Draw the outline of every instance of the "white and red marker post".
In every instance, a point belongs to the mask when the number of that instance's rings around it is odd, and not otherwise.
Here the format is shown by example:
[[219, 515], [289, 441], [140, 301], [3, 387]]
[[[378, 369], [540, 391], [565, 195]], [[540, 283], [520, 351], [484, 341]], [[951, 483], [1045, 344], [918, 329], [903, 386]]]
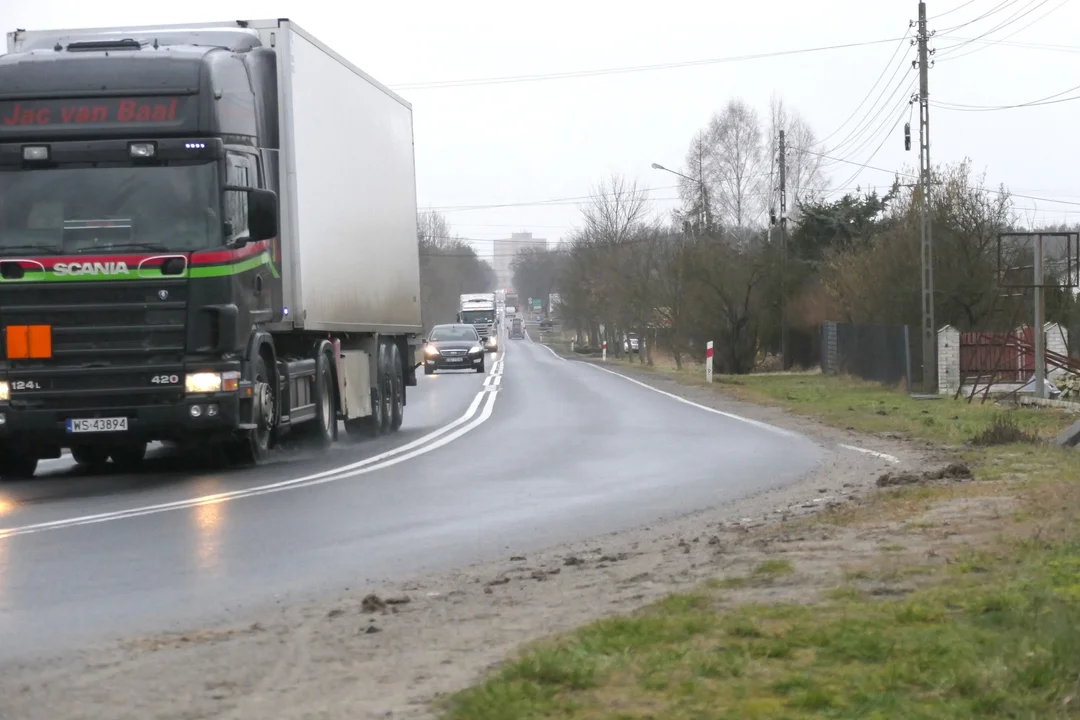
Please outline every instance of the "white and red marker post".
[[708, 341], [706, 348], [706, 359], [705, 363], [706, 377], [706, 383], [713, 383], [713, 356], [714, 352], [713, 345], [713, 341]]
[[607, 342], [606, 337], [602, 342], [602, 361], [606, 361], [607, 353]]

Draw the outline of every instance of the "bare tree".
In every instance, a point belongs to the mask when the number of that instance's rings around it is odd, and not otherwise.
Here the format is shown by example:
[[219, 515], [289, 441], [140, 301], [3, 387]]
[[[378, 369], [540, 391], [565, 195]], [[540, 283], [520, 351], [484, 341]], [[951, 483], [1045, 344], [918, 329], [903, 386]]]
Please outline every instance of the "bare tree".
[[763, 147], [761, 122], [756, 111], [743, 101], [732, 99], [723, 110], [712, 118], [707, 131], [711, 148], [707, 173], [714, 198], [721, 216], [723, 225], [734, 228], [748, 228], [759, 224], [765, 211], [765, 183], [769, 162]]

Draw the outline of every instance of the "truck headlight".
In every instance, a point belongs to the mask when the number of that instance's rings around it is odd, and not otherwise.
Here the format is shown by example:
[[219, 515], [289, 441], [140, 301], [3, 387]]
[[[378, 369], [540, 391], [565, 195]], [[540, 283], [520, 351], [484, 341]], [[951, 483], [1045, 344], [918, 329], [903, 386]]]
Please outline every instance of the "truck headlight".
[[189, 373], [185, 375], [185, 389], [186, 393], [192, 394], [236, 391], [239, 387], [240, 373], [235, 371], [222, 372], [209, 372]]
[[4, 402], [9, 401], [10, 397], [10, 384], [6, 381], [0, 381], [0, 402]]
[[222, 388], [222, 374], [215, 372], [202, 372], [198, 373], [188, 373], [185, 377], [185, 392], [191, 394], [220, 392]]

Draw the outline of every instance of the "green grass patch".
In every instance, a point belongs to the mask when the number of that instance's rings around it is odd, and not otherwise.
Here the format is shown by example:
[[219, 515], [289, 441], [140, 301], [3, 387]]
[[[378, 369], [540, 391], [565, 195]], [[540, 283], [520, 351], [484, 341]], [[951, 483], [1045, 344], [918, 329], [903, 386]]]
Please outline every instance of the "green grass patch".
[[857, 379], [808, 374], [778, 374], [772, 375], [723, 376], [715, 378], [716, 389], [749, 401], [778, 405], [795, 412], [816, 416], [830, 425], [874, 433], [893, 432], [946, 444], [961, 444], [980, 440], [987, 445], [1026, 442], [1051, 438], [1076, 419], [1075, 415], [1048, 408], [1031, 409], [1021, 408], [1004, 410], [996, 404], [955, 400], [950, 396], [932, 400], [915, 400], [899, 389]]
[[723, 612], [716, 603], [725, 590], [716, 587], [691, 595], [675, 595], [631, 616], [599, 621], [561, 638], [535, 646], [477, 686], [452, 697], [444, 709], [447, 720], [650, 718], [689, 720], [697, 718], [921, 718], [943, 720], [978, 718], [1050, 718], [1070, 716], [1080, 674], [1080, 543], [1025, 542], [999, 554], [975, 553], [948, 569], [946, 581], [897, 599], [874, 598], [853, 587], [837, 588], [821, 605], [750, 605]]

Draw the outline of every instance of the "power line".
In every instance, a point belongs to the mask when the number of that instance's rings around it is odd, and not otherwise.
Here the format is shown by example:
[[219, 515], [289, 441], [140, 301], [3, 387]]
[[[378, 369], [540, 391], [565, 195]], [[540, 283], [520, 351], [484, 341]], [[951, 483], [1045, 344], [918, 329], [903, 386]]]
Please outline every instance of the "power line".
[[[973, 40], [980, 40], [995, 32], [1004, 28], [1016, 22], [1030, 14], [1050, 1], [1048, 0], [1038, 0], [1037, 4], [1019, 15], [1015, 14], [996, 26], [978, 36]], [[945, 47], [939, 49], [938, 57], [945, 58], [951, 53], [955, 52], [957, 49], [968, 45], [972, 41], [968, 41]], [[1030, 0], [1029, 5], [1036, 2], [1036, 0]]]
[[1016, 4], [1019, 0], [1003, 0], [998, 5], [988, 11], [969, 21], [942, 31], [942, 34], [949, 33], [954, 31], [971, 25], [978, 22], [1011, 6]]
[[816, 142], [815, 145], [822, 145], [842, 130], [856, 115], [873, 93], [895, 59], [900, 50], [904, 45], [910, 34], [910, 28], [901, 39], [885, 66], [871, 87], [855, 109], [848, 118], [843, 121], [834, 131], [821, 140]]
[[[881, 123], [877, 125], [876, 129], [864, 138], [859, 145], [843, 154], [842, 159], [849, 159], [856, 156], [879, 136], [881, 130], [897, 112], [901, 112], [905, 105], [910, 105], [910, 95], [918, 81], [914, 79], [907, 86], [899, 95], [899, 102], [893, 104], [891, 112], [886, 113]], [[888, 107], [884, 104], [869, 122], [874, 123]], [[864, 135], [871, 125], [867, 124], [859, 135]], [[889, 101], [897, 97], [895, 91]], [[906, 73], [902, 80], [907, 78]], [[835, 152], [835, 148], [830, 151]]]
[[[1067, 4], [1070, 0], [1063, 0], [1059, 4], [1052, 8], [1042, 16], [1035, 19], [1001, 38], [992, 40], [970, 39], [961, 44], [983, 43], [983, 47], [977, 47], [966, 52], [941, 58], [945, 61], [956, 60], [988, 48], [997, 44], [1002, 44], [1007, 46], [1024, 47], [1070, 52], [1080, 52], [1080, 48], [1074, 46], [1056, 45], [1032, 43], [1006, 42], [1011, 38], [1052, 14]], [[958, 41], [965, 39], [957, 37]]]
[[949, 10], [947, 10], [932, 17], [928, 20], [935, 20], [957, 11], [972, 4], [976, 0], [969, 0], [960, 5]]
[[[917, 180], [919, 175], [894, 169], [888, 169], [873, 165], [835, 158], [823, 153], [803, 148], [797, 150], [826, 159], [834, 160], [876, 171], [889, 173], [899, 176]], [[1047, 202], [1080, 207], [1080, 201], [1072, 201], [1049, 198], [1017, 193], [1007, 190], [999, 190], [978, 186], [972, 186], [971, 189], [1000, 195], [1005, 194], [1011, 197]]]
[[862, 47], [894, 42], [900, 39], [895, 37], [882, 39], [803, 48], [689, 61], [674, 62], [646, 65], [626, 66], [589, 70], [453, 80], [415, 82], [392, 85], [391, 89], [398, 90], [431, 89], [553, 80], [630, 73], [747, 61]]
[[1080, 85], [1073, 87], [1039, 99], [1017, 104], [992, 106], [969, 105], [937, 101], [932, 104], [939, 108], [949, 110], [971, 112], [982, 112], [1034, 107], [1072, 101], [1080, 99], [1080, 95], [1063, 98], [1059, 97], [1070, 92], [1080, 90]]
[[[567, 197], [544, 200], [528, 201], [481, 205], [433, 206], [427, 209], [444, 213], [471, 210], [480, 210], [532, 206], [536, 207], [550, 205], [555, 206], [571, 204], [580, 204], [594, 200], [612, 196], [611, 192], [587, 195]], [[645, 191], [679, 189], [679, 185], [651, 188]], [[649, 198], [653, 200], [661, 200], [666, 198]]]

